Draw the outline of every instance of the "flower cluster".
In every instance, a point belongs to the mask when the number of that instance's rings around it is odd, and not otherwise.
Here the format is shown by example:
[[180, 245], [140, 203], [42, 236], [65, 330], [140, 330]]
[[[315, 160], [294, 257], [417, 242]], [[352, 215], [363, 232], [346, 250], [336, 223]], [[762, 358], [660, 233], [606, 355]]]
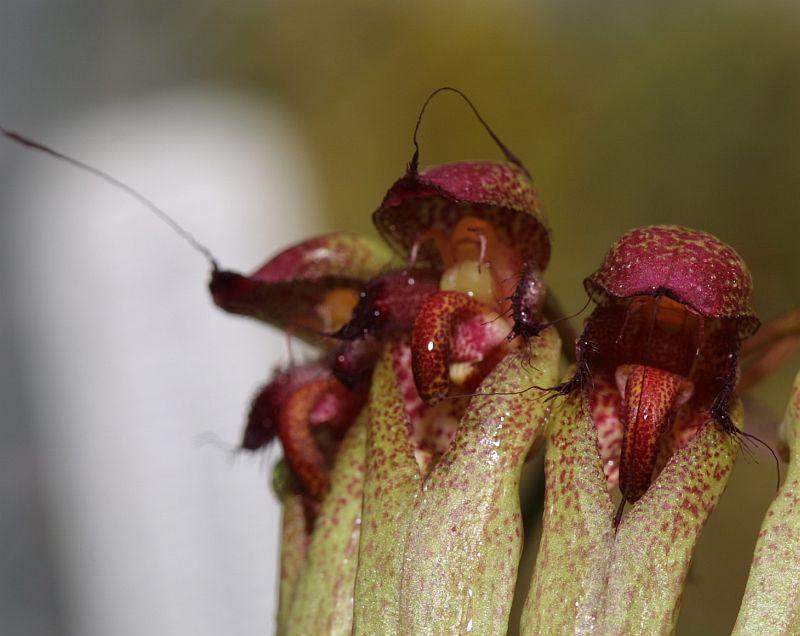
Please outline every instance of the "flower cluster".
[[[525, 596], [518, 630], [523, 634], [670, 634], [675, 629], [684, 581], [701, 531], [725, 487], [745, 430], [740, 396], [800, 345], [800, 310], [792, 310], [761, 328], [751, 306], [752, 280], [743, 259], [729, 246], [707, 233], [667, 224], [631, 230], [618, 239], [583, 285], [594, 308], [576, 338], [542, 277], [550, 259], [550, 236], [529, 173], [473, 110], [506, 157], [506, 162], [458, 162], [419, 170], [419, 145], [403, 176], [391, 186], [372, 219], [384, 243], [358, 235], [338, 233], [310, 239], [280, 253], [250, 275], [221, 270], [208, 249], [151, 202], [110, 175], [19, 134], [0, 128], [1, 136], [82, 168], [134, 196], [212, 263], [211, 295], [221, 309], [267, 322], [314, 346], [315, 359], [279, 369], [253, 399], [240, 447], [254, 452], [279, 439], [284, 455], [274, 470], [274, 487], [283, 504], [280, 596], [276, 630], [280, 634], [506, 634], [514, 596]], [[800, 432], [800, 374], [784, 420], [781, 453], [790, 470], [763, 523], [734, 634], [800, 634], [800, 462], [793, 450]], [[541, 541], [532, 574], [523, 580], [518, 571], [523, 539], [519, 494], [522, 467], [545, 440], [545, 495]]]
[[[350, 233], [316, 237], [285, 250], [250, 275], [214, 269], [210, 286], [214, 301], [224, 310], [264, 320], [317, 347], [317, 358], [279, 370], [254, 398], [241, 446], [254, 452], [278, 438], [285, 456], [275, 470], [275, 488], [284, 505], [278, 633], [285, 634], [505, 634], [515, 590], [528, 590], [519, 627], [524, 634], [672, 632], [693, 548], [728, 479], [744, 429], [738, 389], [743, 344], [760, 326], [751, 308], [752, 280], [745, 264], [732, 248], [705, 232], [667, 225], [633, 229], [614, 243], [600, 267], [583, 282], [594, 307], [577, 339], [572, 337], [543, 279], [550, 255], [550, 237], [530, 175], [501, 144], [508, 161], [455, 163], [419, 170], [416, 155], [372, 217], [384, 244]], [[752, 626], [775, 624], [781, 634], [799, 627], [789, 607], [776, 612], [773, 592], [791, 607], [800, 567], [785, 565], [780, 577], [778, 551], [791, 563], [800, 537], [796, 477], [792, 471], [762, 534], [738, 627], [742, 633], [763, 633]], [[522, 525], [518, 492], [522, 467], [546, 439], [546, 485], [542, 540], [531, 580], [518, 580]], [[793, 444], [798, 412], [797, 397], [788, 417]]]

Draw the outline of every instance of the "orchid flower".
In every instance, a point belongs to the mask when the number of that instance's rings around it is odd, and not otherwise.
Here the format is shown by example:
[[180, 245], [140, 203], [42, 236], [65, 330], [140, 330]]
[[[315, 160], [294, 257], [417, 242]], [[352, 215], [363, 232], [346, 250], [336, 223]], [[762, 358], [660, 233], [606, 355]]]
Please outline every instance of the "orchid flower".
[[725, 486], [738, 449], [743, 409], [733, 394], [738, 377], [740, 342], [759, 326], [750, 305], [752, 284], [748, 269], [734, 250], [709, 234], [674, 226], [655, 226], [629, 231], [613, 245], [599, 270], [584, 281], [585, 288], [597, 305], [577, 343], [577, 370], [559, 389], [566, 395], [553, 416], [546, 462], [546, 496], [543, 537], [522, 621], [523, 633], [670, 633], [676, 621], [684, 581], [696, 541]]

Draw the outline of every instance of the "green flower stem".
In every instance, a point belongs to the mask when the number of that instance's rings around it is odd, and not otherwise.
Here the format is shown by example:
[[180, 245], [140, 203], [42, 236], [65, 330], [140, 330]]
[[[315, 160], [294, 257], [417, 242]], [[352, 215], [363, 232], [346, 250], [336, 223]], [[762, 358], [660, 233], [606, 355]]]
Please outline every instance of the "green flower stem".
[[331, 475], [331, 488], [323, 501], [313, 529], [305, 567], [299, 578], [294, 596], [287, 632], [291, 636], [304, 636], [310, 634], [344, 635], [351, 633], [353, 617], [353, 599], [361, 521], [361, 510], [365, 464], [367, 413], [365, 409], [347, 433], [338, 451]]
[[276, 464], [273, 474], [273, 488], [282, 504], [282, 520], [280, 560], [279, 601], [277, 616], [276, 635], [281, 636], [287, 633], [291, 607], [298, 581], [305, 566], [309, 538], [306, 526], [306, 520], [302, 497], [294, 492], [291, 483], [291, 478], [286, 462], [282, 459]]
[[530, 448], [544, 430], [549, 405], [543, 400], [545, 393], [531, 387], [551, 387], [557, 379], [560, 341], [554, 329], [549, 329], [530, 343], [530, 347], [508, 355], [479, 387], [478, 393], [505, 393], [501, 395], [480, 395], [473, 397], [451, 445], [424, 483], [411, 515], [403, 567], [400, 615], [401, 633], [417, 635], [451, 633], [506, 634], [522, 542], [522, 528], [519, 495], [520, 473]]
[[[699, 534], [726, 485], [738, 448], [738, 442], [709, 422], [692, 441], [674, 455], [643, 497], [634, 504], [613, 533], [613, 505], [607, 492], [596, 448], [596, 434], [579, 394], [567, 397], [554, 414], [546, 460], [547, 477], [543, 537], [530, 589], [523, 611], [521, 630], [522, 634], [583, 633], [616, 634], [670, 634], [676, 623], [685, 578]], [[731, 414], [738, 427], [742, 426], [742, 407], [737, 400]]]
[[800, 433], [800, 373], [795, 378], [792, 394], [784, 422], [786, 437], [790, 450], [791, 458], [786, 479], [770, 507], [761, 527], [742, 604], [733, 633], [738, 636], [753, 634], [775, 635], [800, 633], [800, 541], [800, 458], [796, 452], [798, 437]]
[[369, 403], [369, 419], [367, 441], [367, 469], [364, 486], [361, 537], [355, 591], [354, 634], [391, 636], [399, 633], [400, 587], [404, 543], [414, 501], [420, 490], [421, 478], [418, 466], [407, 438], [405, 413], [402, 395], [399, 390], [392, 359], [392, 345], [387, 345], [384, 350], [374, 372]]
[[[598, 627], [600, 634], [672, 634], [677, 620], [685, 579], [696, 543], [708, 518], [725, 488], [738, 452], [739, 440], [725, 433], [710, 421], [685, 447], [676, 452], [642, 498], [634, 504], [618, 528], [607, 576], [607, 592]], [[731, 408], [731, 417], [739, 429], [743, 427], [741, 402], [737, 399]]]
[[530, 586], [521, 617], [521, 634], [586, 634], [593, 630], [605, 590], [605, 573], [614, 538], [613, 523], [614, 508], [606, 488], [606, 479], [601, 468], [596, 444], [597, 434], [580, 395], [576, 393], [563, 398], [556, 398], [551, 422], [545, 459], [546, 482], [542, 538]]

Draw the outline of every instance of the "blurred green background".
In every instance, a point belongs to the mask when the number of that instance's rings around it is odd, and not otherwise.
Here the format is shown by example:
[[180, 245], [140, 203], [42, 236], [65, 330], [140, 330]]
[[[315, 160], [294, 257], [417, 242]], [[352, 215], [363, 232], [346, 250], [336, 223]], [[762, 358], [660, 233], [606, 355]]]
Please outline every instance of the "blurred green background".
[[[557, 1], [376, 2], [347, 0], [335, 3], [292, 1], [209, 3], [88, 3], [80, 12], [54, 3], [44, 21], [64, 39], [44, 44], [56, 52], [89, 21], [106, 35], [90, 39], [77, 64], [108, 51], [115, 53], [100, 63], [99, 80], [82, 98], [118, 97], [190, 79], [208, 81], [268, 95], [294, 116], [315, 161], [328, 227], [371, 232], [370, 215], [411, 156], [411, 134], [421, 102], [436, 86], [453, 85], [467, 92], [503, 141], [524, 161], [534, 177], [552, 228], [554, 252], [547, 278], [568, 310], [578, 310], [585, 302], [580, 280], [598, 266], [608, 246], [624, 230], [648, 223], [675, 223], [710, 231], [736, 247], [750, 265], [755, 281], [757, 311], [764, 320], [800, 303], [800, 7], [794, 2], [623, 2]], [[775, 490], [775, 471], [770, 459], [757, 450], [740, 460], [729, 488], [702, 539], [686, 591], [678, 634], [726, 634], [734, 622], [760, 520]], [[463, 104], [451, 95], [442, 95], [429, 109], [420, 134], [423, 164], [470, 158], [498, 158], [499, 153]], [[800, 357], [796, 357], [753, 394], [778, 419]], [[26, 81], [37, 95], [58, 86], [76, 109], [83, 103], [55, 60]], [[127, 63], [124, 78], [114, 60]]]

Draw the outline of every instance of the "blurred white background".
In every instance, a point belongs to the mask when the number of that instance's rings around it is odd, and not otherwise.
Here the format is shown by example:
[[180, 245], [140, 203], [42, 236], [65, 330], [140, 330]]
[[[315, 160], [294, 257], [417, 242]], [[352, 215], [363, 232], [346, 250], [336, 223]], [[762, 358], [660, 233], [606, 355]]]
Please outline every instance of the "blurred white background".
[[[232, 454], [201, 439], [216, 436], [234, 445], [238, 440], [250, 396], [284, 354], [284, 337], [267, 327], [223, 314], [212, 307], [205, 289], [209, 265], [141, 206], [98, 180], [51, 159], [20, 151], [11, 186], [3, 193], [6, 274], [13, 283], [4, 295], [8, 335], [12, 338], [32, 435], [29, 472], [40, 481], [26, 496], [42, 498], [45, 533], [41, 544], [53, 558], [43, 564], [53, 578], [40, 582], [51, 590], [54, 607], [28, 597], [4, 618], [6, 634], [61, 633], [86, 635], [194, 634], [267, 634], [273, 622], [279, 509], [269, 488], [269, 460]], [[225, 266], [248, 269], [318, 225], [313, 180], [291, 121], [260, 99], [229, 91], [197, 87], [112, 104], [36, 132], [39, 138], [115, 174], [151, 197], [210, 245]], [[4, 571], [3, 584], [13, 588], [29, 566], [25, 555], [16, 552], [14, 568]], [[18, 488], [18, 476], [7, 487]]]

